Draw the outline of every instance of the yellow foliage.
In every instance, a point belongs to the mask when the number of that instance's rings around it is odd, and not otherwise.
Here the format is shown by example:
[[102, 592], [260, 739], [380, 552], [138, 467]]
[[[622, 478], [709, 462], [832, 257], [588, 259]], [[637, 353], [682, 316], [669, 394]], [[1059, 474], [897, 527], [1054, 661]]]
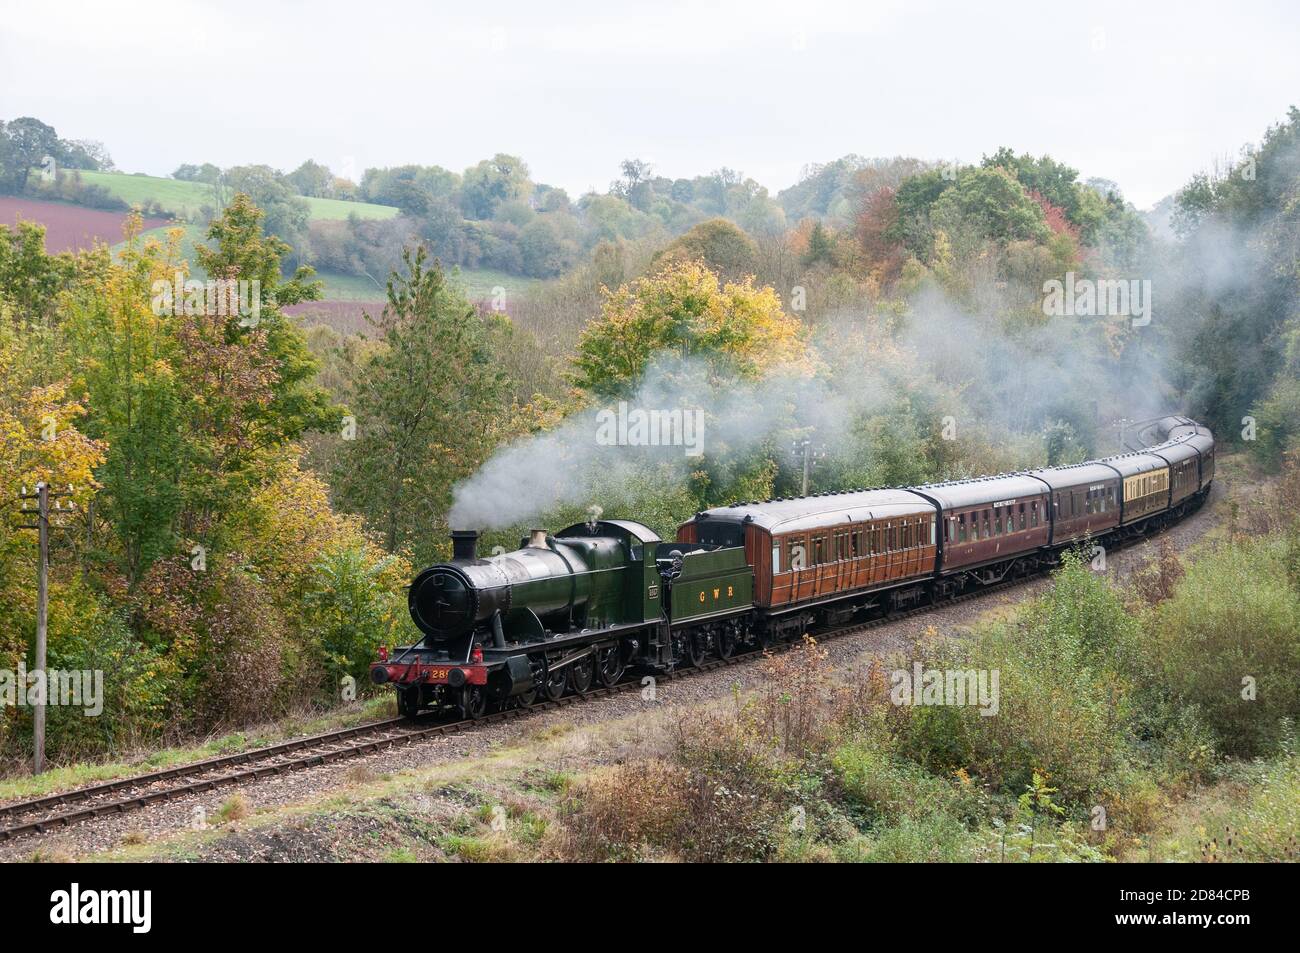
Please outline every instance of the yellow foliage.
[[[315, 564], [326, 553], [356, 545], [364, 546], [371, 560], [378, 561], [384, 557], [383, 550], [365, 536], [360, 517], [333, 512], [330, 505], [327, 486], [315, 473], [302, 469], [299, 462], [300, 448], [291, 444], [271, 465], [271, 470], [251, 495], [232, 532], [232, 549], [250, 554], [260, 573], [274, 588], [284, 592], [301, 592]], [[410, 566], [405, 560], [395, 560], [391, 570], [391, 587], [394, 591], [410, 578]]]
[[778, 293], [771, 287], [755, 287], [752, 278], [722, 284], [716, 274], [699, 261], [673, 262], [655, 274], [606, 292], [601, 318], [591, 323], [580, 337], [573, 381], [581, 388], [602, 396], [623, 393], [637, 385], [649, 362], [663, 355], [707, 361], [715, 377], [757, 378], [777, 369], [811, 372], [812, 366], [801, 321], [784, 313]]

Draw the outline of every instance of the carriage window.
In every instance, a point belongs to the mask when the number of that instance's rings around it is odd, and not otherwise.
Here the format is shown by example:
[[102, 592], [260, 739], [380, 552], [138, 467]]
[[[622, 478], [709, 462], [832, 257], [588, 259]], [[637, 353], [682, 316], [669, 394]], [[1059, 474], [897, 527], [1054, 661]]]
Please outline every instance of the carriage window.
[[990, 530], [990, 510], [984, 510], [984, 517], [983, 534], [985, 539], [990, 538], [991, 535]]
[[995, 509], [994, 530], [994, 535], [1002, 535], [1003, 531], [1003, 526], [1002, 513], [1001, 509]]
[[805, 539], [801, 537], [790, 538], [789, 545], [789, 565], [792, 570], [797, 570], [807, 568], [808, 564], [808, 558], [807, 545]]
[[935, 518], [930, 518], [930, 545], [936, 545], [937, 537], [937, 527]]
[[966, 514], [960, 514], [958, 518], [958, 539], [961, 543], [967, 541], [967, 537]]
[[772, 547], [772, 570], [773, 574], [779, 574], [781, 571], [781, 546], [779, 542], [775, 542]]
[[1019, 529], [1023, 531], [1026, 529], [1026, 509], [1025, 504], [1021, 503], [1019, 506]]
[[1039, 524], [1037, 500], [1031, 503], [1030, 520], [1030, 525], [1036, 528]]
[[825, 539], [820, 537], [814, 541], [814, 556], [813, 565], [819, 565], [824, 562], [825, 550]]

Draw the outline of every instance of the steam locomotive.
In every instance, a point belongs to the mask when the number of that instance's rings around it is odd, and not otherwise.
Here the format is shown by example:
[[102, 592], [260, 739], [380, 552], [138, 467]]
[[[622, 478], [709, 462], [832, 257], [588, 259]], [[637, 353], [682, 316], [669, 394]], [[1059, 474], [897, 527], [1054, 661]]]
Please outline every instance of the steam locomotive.
[[436, 708], [469, 717], [616, 684], [630, 671], [661, 673], [802, 635], [805, 631], [942, 600], [1055, 566], [1065, 550], [1087, 541], [1100, 545], [1153, 532], [1199, 507], [1211, 491], [1216, 450], [1211, 432], [1185, 417], [1169, 416], [1150, 422], [1141, 433], [1155, 444], [1092, 462], [906, 488], [874, 488], [736, 503], [699, 512], [668, 543], [639, 521], [592, 519], [552, 534], [534, 529], [516, 551], [481, 559], [476, 530], [453, 531], [453, 559], [421, 570], [409, 587], [409, 612], [422, 637], [371, 664], [372, 681], [394, 686], [402, 716]]

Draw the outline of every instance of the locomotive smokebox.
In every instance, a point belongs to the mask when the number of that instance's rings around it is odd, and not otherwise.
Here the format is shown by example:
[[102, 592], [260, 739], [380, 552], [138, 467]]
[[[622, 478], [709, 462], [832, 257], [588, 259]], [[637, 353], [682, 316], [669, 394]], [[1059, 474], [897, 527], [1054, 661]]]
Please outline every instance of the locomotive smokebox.
[[453, 559], [472, 561], [477, 559], [477, 546], [480, 533], [475, 530], [453, 530], [450, 534], [453, 546]]

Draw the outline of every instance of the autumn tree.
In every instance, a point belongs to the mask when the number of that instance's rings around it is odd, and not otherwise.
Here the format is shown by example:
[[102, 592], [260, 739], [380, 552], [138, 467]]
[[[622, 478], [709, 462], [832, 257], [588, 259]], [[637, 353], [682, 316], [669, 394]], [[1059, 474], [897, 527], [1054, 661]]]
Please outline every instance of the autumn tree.
[[227, 316], [222, 327], [224, 338], [232, 342], [254, 330], [264, 334], [268, 355], [276, 370], [270, 399], [261, 412], [265, 429], [263, 439], [274, 442], [296, 439], [308, 431], [336, 431], [343, 415], [324, 389], [313, 383], [319, 365], [310, 352], [300, 329], [281, 309], [286, 306], [321, 298], [321, 282], [313, 280], [314, 270], [303, 265], [288, 280], [282, 278], [281, 263], [291, 249], [284, 241], [263, 231], [263, 214], [248, 195], [238, 193], [220, 217], [211, 222], [207, 235], [212, 245], [194, 247], [198, 263], [210, 277], [256, 281], [260, 290], [260, 307], [254, 321], [253, 316], [235, 314]]
[[171, 282], [178, 265], [176, 235], [168, 245], [141, 240], [138, 215], [128, 227], [127, 243], [119, 263], [113, 263], [103, 247], [94, 254], [96, 265], [67, 299], [65, 313], [69, 346], [76, 364], [77, 384], [86, 394], [94, 413], [86, 423], [88, 432], [108, 445], [106, 458], [96, 474], [104, 489], [96, 505], [119, 542], [126, 577], [136, 580], [153, 560], [176, 551], [174, 531], [182, 500], [183, 476], [187, 468], [184, 382], [178, 379], [179, 347], [166, 315], [155, 314], [151, 306], [153, 282]]
[[754, 241], [740, 228], [726, 219], [716, 218], [699, 223], [667, 246], [654, 260], [659, 268], [678, 262], [699, 261], [717, 273], [722, 279], [739, 281], [756, 273], [758, 260], [758, 248]]
[[571, 378], [576, 386], [602, 399], [626, 395], [636, 390], [649, 363], [660, 355], [697, 359], [706, 362], [715, 378], [755, 378], [773, 367], [803, 363], [806, 358], [799, 321], [785, 314], [775, 291], [771, 287], [756, 288], [751, 279], [723, 285], [715, 273], [698, 261], [671, 264], [652, 276], [622, 286], [607, 295], [600, 318], [590, 324], [579, 340]]

